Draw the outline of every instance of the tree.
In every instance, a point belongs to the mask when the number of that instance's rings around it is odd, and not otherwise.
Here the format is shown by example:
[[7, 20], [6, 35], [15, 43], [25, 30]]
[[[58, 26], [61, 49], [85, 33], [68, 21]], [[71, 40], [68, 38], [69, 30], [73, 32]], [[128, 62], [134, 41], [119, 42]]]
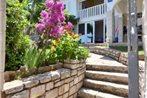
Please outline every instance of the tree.
[[144, 4], [147, 4], [147, 0], [143, 0], [143, 43], [145, 55], [145, 98], [147, 98], [147, 27], [146, 29], [147, 25], [147, 6]]
[[128, 53], [129, 51], [128, 56], [128, 63], [129, 79], [129, 98], [139, 98], [139, 73], [138, 58], [138, 42], [137, 27], [137, 7], [136, 0], [128, 0], [128, 8], [129, 12], [128, 14], [129, 18], [128, 27], [129, 25], [128, 30]]
[[2, 98], [2, 92], [4, 80], [4, 74], [5, 60], [5, 36], [6, 22], [5, 18], [6, 12], [6, 0], [0, 0], [0, 98]]

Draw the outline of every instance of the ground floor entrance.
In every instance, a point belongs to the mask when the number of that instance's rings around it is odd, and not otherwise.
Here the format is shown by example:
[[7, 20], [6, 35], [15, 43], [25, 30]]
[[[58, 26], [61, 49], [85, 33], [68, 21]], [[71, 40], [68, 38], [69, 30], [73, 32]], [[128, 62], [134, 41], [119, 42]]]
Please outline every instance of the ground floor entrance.
[[80, 35], [81, 43], [104, 43], [105, 41], [106, 36], [105, 27], [105, 20], [95, 20], [97, 21], [92, 21], [79, 24], [78, 27], [78, 31]]
[[95, 21], [95, 28], [96, 26], [95, 31], [95, 43], [103, 43], [104, 41], [104, 36], [103, 25], [104, 27], [103, 22], [104, 24], [103, 20], [99, 20], [101, 21]]

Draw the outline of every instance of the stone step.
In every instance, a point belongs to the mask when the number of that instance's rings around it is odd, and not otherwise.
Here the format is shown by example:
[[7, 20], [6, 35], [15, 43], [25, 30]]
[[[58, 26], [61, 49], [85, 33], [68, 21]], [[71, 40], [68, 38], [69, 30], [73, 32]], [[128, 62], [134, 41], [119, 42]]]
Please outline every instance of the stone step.
[[120, 96], [127, 97], [128, 95], [128, 85], [125, 85], [113, 83], [101, 81], [88, 79], [85, 79], [84, 82], [84, 87], [97, 90], [108, 93], [114, 94]]
[[90, 64], [86, 64], [86, 68], [87, 70], [100, 71], [113, 72], [124, 73], [128, 73], [128, 67], [126, 66], [114, 66], [110, 65], [112, 66], [108, 65], [102, 65], [96, 64], [98, 65]]
[[100, 91], [90, 89], [86, 88], [81, 88], [79, 92], [78, 93], [78, 98], [126, 98], [124, 97], [123, 97], [111, 94], [102, 92]]
[[118, 83], [123, 84], [128, 84], [128, 74], [124, 73], [109, 72], [98, 71], [94, 71], [88, 70], [86, 72], [86, 78], [97, 80], [105, 81]]

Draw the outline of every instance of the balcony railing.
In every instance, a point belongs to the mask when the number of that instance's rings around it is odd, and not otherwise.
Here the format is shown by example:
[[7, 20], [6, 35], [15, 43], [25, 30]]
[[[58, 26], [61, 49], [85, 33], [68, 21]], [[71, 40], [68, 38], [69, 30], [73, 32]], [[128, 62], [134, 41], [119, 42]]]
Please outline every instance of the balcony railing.
[[106, 10], [106, 4], [100, 4], [98, 5], [84, 9], [78, 11], [78, 14], [80, 19], [84, 18], [88, 18], [94, 16], [102, 15], [105, 14]]

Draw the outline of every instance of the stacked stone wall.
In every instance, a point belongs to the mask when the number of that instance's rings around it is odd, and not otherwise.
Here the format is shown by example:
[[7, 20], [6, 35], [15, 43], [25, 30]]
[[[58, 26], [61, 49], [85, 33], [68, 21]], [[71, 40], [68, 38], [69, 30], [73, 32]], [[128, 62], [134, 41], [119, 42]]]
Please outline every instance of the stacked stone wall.
[[[98, 54], [107, 56], [112, 58], [125, 65], [128, 65], [128, 53], [124, 52], [121, 52], [114, 49], [106, 48], [92, 47], [87, 47], [89, 48], [91, 52]], [[143, 55], [139, 55], [139, 60], [144, 60], [144, 56]]]
[[91, 47], [93, 48], [90, 48], [91, 52], [98, 54], [104, 55], [112, 58], [126, 65], [128, 65], [127, 61], [128, 63], [128, 57], [127, 53], [124, 53], [113, 49], [105, 48], [100, 48], [94, 47], [96, 48]]
[[57, 70], [49, 72], [42, 74], [35, 75], [21, 80], [16, 80], [9, 82], [5, 83], [4, 86], [3, 92], [4, 94], [4, 98], [77, 98], [77, 94], [79, 90], [82, 86], [83, 84], [83, 80], [85, 76], [86, 67], [87, 66], [83, 65], [78, 68], [74, 69], [70, 70], [72, 69], [61, 68]]

